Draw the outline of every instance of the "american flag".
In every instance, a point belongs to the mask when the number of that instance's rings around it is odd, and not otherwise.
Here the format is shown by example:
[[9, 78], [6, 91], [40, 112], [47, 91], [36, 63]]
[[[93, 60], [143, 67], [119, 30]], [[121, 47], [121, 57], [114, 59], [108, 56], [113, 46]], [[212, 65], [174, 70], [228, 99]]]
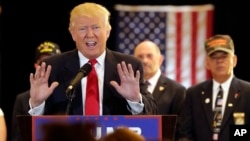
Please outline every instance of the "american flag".
[[128, 54], [133, 54], [134, 47], [140, 42], [147, 39], [155, 42], [160, 48], [161, 52], [165, 57], [161, 70], [167, 76], [177, 81], [187, 87], [189, 87], [208, 78], [209, 74], [205, 66], [205, 55], [204, 44], [205, 40], [213, 34], [213, 24], [214, 6], [210, 4], [198, 5], [181, 5], [183, 6], [171, 5], [152, 6], [146, 5], [124, 5], [118, 4], [114, 7], [117, 13], [116, 46], [117, 46], [116, 50]]

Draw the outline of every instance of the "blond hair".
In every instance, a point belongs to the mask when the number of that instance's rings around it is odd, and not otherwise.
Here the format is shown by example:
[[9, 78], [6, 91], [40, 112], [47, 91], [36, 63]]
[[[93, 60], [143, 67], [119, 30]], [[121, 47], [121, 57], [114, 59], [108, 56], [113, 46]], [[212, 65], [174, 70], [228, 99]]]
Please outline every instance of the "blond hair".
[[105, 7], [99, 4], [89, 2], [85, 2], [85, 3], [80, 4], [73, 8], [71, 12], [70, 13], [70, 19], [69, 26], [69, 30], [73, 30], [71, 29], [73, 28], [75, 23], [74, 24], [75, 19], [79, 17], [79, 16], [96, 17], [104, 18], [103, 19], [105, 23], [105, 24], [109, 30], [111, 30], [111, 26], [109, 21], [111, 13], [110, 15], [110, 13]]

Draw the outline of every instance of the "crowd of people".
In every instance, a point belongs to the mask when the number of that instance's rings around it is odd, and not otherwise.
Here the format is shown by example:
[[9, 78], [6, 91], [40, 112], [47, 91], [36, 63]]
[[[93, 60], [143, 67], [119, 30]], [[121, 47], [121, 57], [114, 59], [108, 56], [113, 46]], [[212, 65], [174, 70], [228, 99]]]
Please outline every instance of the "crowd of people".
[[[205, 67], [211, 72], [211, 79], [201, 82], [190, 87], [186, 88], [181, 84], [163, 74], [160, 68], [164, 59], [157, 44], [149, 40], [145, 40], [141, 42], [135, 47], [133, 55], [128, 55], [118, 52], [110, 50], [107, 46], [107, 41], [110, 35], [112, 28], [109, 21], [110, 13], [106, 8], [101, 5], [95, 3], [85, 2], [74, 7], [70, 13], [69, 25], [68, 29], [75, 44], [76, 48], [65, 52], [61, 52], [59, 45], [50, 41], [43, 42], [38, 46], [37, 51], [36, 60], [34, 64], [35, 72], [30, 74], [30, 89], [22, 93], [17, 95], [13, 111], [12, 124], [12, 141], [21, 141], [20, 128], [17, 119], [18, 115], [36, 116], [39, 115], [65, 115], [65, 111], [70, 110], [66, 114], [73, 115], [132, 115], [177, 115], [177, 120], [176, 133], [173, 140], [178, 141], [229, 141], [230, 125], [245, 124], [249, 124], [250, 120], [249, 117], [250, 109], [248, 105], [250, 101], [250, 82], [245, 81], [235, 76], [233, 71], [236, 66], [237, 62], [233, 40], [229, 35], [218, 34], [211, 37], [204, 44], [204, 49], [206, 53]], [[132, 141], [143, 141], [146, 139], [131, 131], [127, 128], [120, 128], [102, 138], [101, 141], [119, 141], [123, 140]], [[65, 131], [71, 133], [68, 129], [83, 130], [87, 133], [90, 131], [80, 125], [52, 124], [43, 128], [46, 133], [44, 141], [59, 139], [56, 135], [60, 131]], [[7, 136], [6, 127], [1, 109], [0, 110], [0, 141], [7, 141]], [[82, 137], [78, 131], [71, 134], [64, 134], [66, 136], [62, 139], [67, 140], [66, 135], [71, 139], [77, 136]], [[69, 99], [65, 92], [65, 90], [70, 86], [73, 97]], [[243, 122], [235, 122], [238, 117], [232, 116], [240, 113]], [[83, 138], [89, 137], [89, 141], [96, 141], [90, 134], [86, 134]], [[219, 85], [223, 90], [223, 95], [217, 96], [219, 89]], [[90, 65], [91, 69], [79, 69], [86, 64]], [[92, 78], [96, 80], [89, 83], [89, 79], [92, 74], [96, 74]], [[93, 109], [89, 112], [88, 103], [92, 104]], [[71, 84], [73, 79], [78, 83]], [[68, 110], [69, 101], [72, 102]], [[96, 82], [95, 86], [89, 85]]]

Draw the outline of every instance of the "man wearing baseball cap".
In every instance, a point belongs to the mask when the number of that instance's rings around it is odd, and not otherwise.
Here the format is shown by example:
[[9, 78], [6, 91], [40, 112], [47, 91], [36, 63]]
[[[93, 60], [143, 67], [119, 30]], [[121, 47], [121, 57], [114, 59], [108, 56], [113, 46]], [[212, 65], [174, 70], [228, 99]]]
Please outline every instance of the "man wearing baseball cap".
[[[22, 140], [22, 136], [19, 125], [17, 117], [19, 115], [29, 115], [29, 114], [25, 112], [28, 108], [29, 110], [29, 105], [26, 103], [29, 103], [30, 94], [29, 90], [26, 91], [21, 93], [16, 96], [16, 100], [15, 100], [13, 112], [12, 116], [12, 120], [11, 141], [18, 141]], [[43, 42], [37, 46], [35, 53], [35, 60], [34, 65], [35, 69], [39, 65], [42, 60], [48, 57], [55, 55], [62, 53], [61, 52], [59, 45], [57, 43], [49, 41], [45, 41]]]
[[205, 44], [205, 49], [208, 56], [209, 54], [209, 56], [213, 53], [217, 51], [220, 51], [225, 52], [230, 54], [234, 54], [234, 45], [233, 41], [229, 35], [216, 35], [212, 37], [207, 40]]
[[230, 125], [241, 125], [250, 123], [250, 110], [249, 106], [250, 100], [250, 83], [241, 79], [237, 78], [234, 74], [233, 70], [237, 63], [237, 57], [235, 54], [235, 49], [233, 41], [231, 37], [227, 35], [218, 34], [211, 37], [205, 42], [206, 62], [206, 67], [211, 73], [211, 79], [205, 81], [195, 85], [187, 89], [186, 97], [184, 107], [180, 117], [181, 124], [178, 130], [178, 137], [179, 141], [189, 141], [193, 140], [198, 141], [230, 141]]
[[41, 60], [53, 55], [60, 54], [61, 52], [60, 48], [58, 44], [50, 41], [45, 41], [43, 42], [36, 48], [36, 52], [35, 59], [36, 60], [34, 66], [35, 64], [35, 67], [39, 64]]

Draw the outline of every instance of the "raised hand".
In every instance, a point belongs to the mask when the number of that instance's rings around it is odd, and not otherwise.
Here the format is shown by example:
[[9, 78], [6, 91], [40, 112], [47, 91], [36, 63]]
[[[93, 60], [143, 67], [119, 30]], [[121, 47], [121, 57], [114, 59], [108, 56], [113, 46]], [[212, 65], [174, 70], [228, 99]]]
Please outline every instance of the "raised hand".
[[121, 84], [119, 84], [115, 81], [111, 81], [110, 83], [122, 96], [128, 100], [135, 102], [139, 102], [140, 100], [140, 86], [139, 88], [140, 73], [137, 69], [136, 74], [136, 76], [134, 76], [134, 72], [131, 64], [126, 65], [126, 64], [123, 60], [121, 63], [117, 64], [117, 68], [118, 72], [121, 82]]
[[31, 73], [30, 76], [30, 102], [32, 107], [40, 106], [39, 105], [43, 102], [51, 95], [54, 90], [59, 84], [58, 82], [53, 82], [49, 87], [48, 80], [51, 72], [51, 68], [52, 69], [50, 65], [47, 66], [47, 69], [46, 67], [46, 63], [44, 62], [42, 62], [41, 66], [37, 66], [36, 69], [35, 74]]

